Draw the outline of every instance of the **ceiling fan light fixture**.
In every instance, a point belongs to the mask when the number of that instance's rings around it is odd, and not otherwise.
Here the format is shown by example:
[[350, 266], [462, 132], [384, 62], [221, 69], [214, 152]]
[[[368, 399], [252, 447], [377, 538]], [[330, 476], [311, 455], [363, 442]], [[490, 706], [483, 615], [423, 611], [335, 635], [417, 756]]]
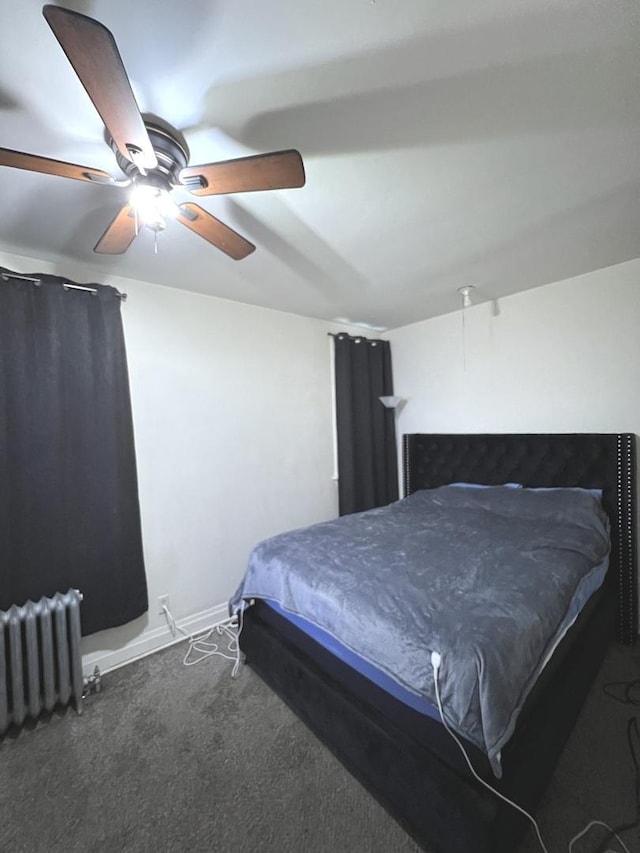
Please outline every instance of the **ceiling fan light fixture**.
[[163, 230], [166, 226], [165, 219], [177, 217], [178, 209], [167, 190], [148, 183], [137, 181], [132, 189], [129, 200], [136, 216], [140, 222], [153, 230]]

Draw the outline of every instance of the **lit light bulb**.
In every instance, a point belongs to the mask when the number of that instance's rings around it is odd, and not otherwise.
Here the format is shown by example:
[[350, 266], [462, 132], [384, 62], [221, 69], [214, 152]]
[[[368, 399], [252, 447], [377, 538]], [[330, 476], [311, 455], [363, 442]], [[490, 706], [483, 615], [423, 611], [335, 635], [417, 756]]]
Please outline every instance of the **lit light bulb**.
[[130, 193], [130, 203], [134, 209], [138, 218], [142, 224], [156, 231], [166, 228], [165, 218], [175, 218], [177, 214], [177, 207], [171, 198], [169, 192], [165, 189], [154, 186], [150, 184], [137, 182]]

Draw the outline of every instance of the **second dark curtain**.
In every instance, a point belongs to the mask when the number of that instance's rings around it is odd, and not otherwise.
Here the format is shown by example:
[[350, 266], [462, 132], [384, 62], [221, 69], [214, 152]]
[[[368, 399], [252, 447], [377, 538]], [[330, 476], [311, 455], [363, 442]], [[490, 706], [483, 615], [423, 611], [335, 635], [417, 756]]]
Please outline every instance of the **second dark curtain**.
[[393, 395], [390, 342], [356, 337], [342, 333], [335, 336], [335, 373], [339, 487], [339, 510], [341, 516], [387, 504], [398, 499], [398, 480], [396, 448], [395, 413], [393, 409], [386, 409], [378, 397]]

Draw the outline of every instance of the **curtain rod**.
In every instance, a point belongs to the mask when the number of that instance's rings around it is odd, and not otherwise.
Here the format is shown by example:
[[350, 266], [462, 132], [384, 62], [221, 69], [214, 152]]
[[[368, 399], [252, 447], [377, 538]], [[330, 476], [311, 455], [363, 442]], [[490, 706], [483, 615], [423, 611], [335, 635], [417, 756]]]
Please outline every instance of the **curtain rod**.
[[[28, 276], [14, 273], [2, 272], [0, 276], [5, 282], [11, 279], [26, 281], [30, 282], [36, 286], [41, 286], [42, 280], [38, 277]], [[95, 295], [97, 292], [97, 288], [88, 287], [70, 283], [62, 280], [62, 286], [65, 291], [74, 290], [89, 292]], [[127, 294], [121, 292], [114, 288], [117, 297], [124, 301], [127, 299]]]
[[327, 335], [335, 338], [344, 336], [352, 340], [358, 341], [363, 341], [375, 345], [384, 339], [371, 339], [367, 338], [363, 335], [351, 335], [346, 332], [340, 332], [336, 333], [328, 332]]

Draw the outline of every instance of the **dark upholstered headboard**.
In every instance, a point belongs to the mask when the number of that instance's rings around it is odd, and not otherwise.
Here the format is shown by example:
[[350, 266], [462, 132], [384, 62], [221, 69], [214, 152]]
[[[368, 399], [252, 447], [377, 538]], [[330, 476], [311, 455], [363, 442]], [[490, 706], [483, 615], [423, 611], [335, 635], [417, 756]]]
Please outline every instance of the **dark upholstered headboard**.
[[610, 517], [612, 546], [610, 578], [617, 580], [619, 603], [619, 640], [629, 646], [636, 642], [638, 627], [636, 514], [636, 463], [635, 458], [636, 438], [634, 434], [408, 434], [403, 436], [403, 475], [405, 496], [419, 489], [432, 488], [454, 482], [466, 482], [496, 485], [507, 482], [517, 482], [526, 487], [545, 487], [574, 486], [603, 489], [603, 503]]

